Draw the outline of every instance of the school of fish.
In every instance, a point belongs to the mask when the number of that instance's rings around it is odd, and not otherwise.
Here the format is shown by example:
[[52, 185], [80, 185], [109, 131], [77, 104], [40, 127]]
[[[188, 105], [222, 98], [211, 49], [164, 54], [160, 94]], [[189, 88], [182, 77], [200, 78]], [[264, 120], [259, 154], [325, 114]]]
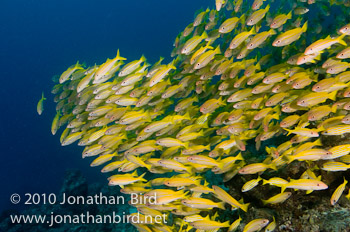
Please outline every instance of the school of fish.
[[[53, 136], [62, 127], [60, 139], [63, 147], [76, 142], [85, 148], [81, 157], [93, 159], [91, 166], [102, 166], [102, 173], [111, 173], [108, 185], [121, 187], [121, 192], [127, 194], [135, 193], [156, 197], [156, 203], [134, 205], [141, 214], [154, 217], [165, 213], [173, 218], [172, 224], [152, 224], [132, 223], [140, 231], [234, 231], [238, 229], [248, 232], [261, 230], [272, 231], [278, 228], [279, 216], [245, 221], [245, 213], [250, 211], [251, 203], [244, 200], [245, 194], [253, 189], [280, 189], [280, 193], [267, 199], [260, 199], [265, 205], [282, 204], [297, 191], [315, 194], [319, 191], [325, 191], [330, 200], [330, 205], [336, 205], [341, 196], [350, 200], [348, 179], [345, 174], [350, 167], [350, 70], [350, 19], [350, 0], [315, 0], [271, 1], [216, 0], [214, 8], [200, 11], [192, 22], [176, 38], [170, 62], [164, 63], [162, 58], [151, 66], [143, 55], [137, 60], [128, 62], [119, 54], [100, 65], [85, 67], [78, 63], [70, 67], [60, 75], [52, 91], [55, 96], [57, 114], [54, 118], [51, 129]], [[235, 199], [223, 184], [238, 176], [243, 176], [246, 183], [232, 187], [240, 192], [240, 199]], [[344, 173], [335, 191], [328, 191], [331, 184], [326, 177], [334, 172]], [[282, 178], [283, 171], [299, 165], [303, 174], [297, 177], [293, 176]], [[220, 212], [236, 209], [236, 217], [226, 221], [219, 221]], [[44, 95], [38, 104], [38, 113], [42, 114]], [[207, 176], [217, 176], [215, 184]]]

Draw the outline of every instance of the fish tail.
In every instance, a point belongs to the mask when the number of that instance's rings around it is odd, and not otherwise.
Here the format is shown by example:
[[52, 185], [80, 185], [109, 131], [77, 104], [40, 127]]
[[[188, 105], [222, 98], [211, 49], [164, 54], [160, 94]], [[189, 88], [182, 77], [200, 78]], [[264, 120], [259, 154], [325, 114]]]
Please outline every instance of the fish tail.
[[152, 187], [152, 185], [150, 181], [149, 181], [143, 185], [145, 186], [143, 187]]
[[265, 12], [268, 12], [270, 8], [270, 5], [268, 4], [265, 9]]
[[262, 185], [264, 185], [268, 184], [268, 180], [263, 179], [263, 181]]
[[218, 204], [218, 208], [225, 210], [225, 202], [219, 202]]
[[184, 143], [183, 144], [186, 149], [190, 148], [189, 147], [189, 142], [186, 142]]
[[347, 34], [343, 34], [337, 38], [337, 42], [345, 46], [349, 46], [347, 44], [343, 39], [346, 35]]
[[175, 64], [176, 60], [177, 59], [173, 59], [173, 61], [169, 64], [169, 68], [170, 68], [175, 70], [176, 68]]
[[150, 164], [145, 164], [145, 167], [149, 170], [151, 170], [152, 165]]
[[252, 35], [257, 33], [256, 30], [256, 26], [253, 26], [251, 30], [250, 29], [249, 34], [251, 34]]
[[275, 30], [274, 29], [270, 29], [269, 32], [270, 35], [273, 35], [277, 34]]
[[207, 32], [205, 31], [204, 31], [201, 36], [203, 39], [209, 38], [208, 37]]
[[237, 160], [244, 160], [244, 159], [241, 152], [238, 152], [240, 153], [236, 156]]
[[293, 157], [290, 155], [284, 157], [287, 159], [288, 164], [294, 161]]
[[262, 200], [262, 203], [265, 205], [268, 203], [267, 200]]
[[239, 19], [239, 20], [243, 25], [246, 19], [246, 17], [244, 13]]
[[[350, 194], [348, 194], [345, 196], [349, 201], [350, 199]], [[350, 190], [349, 191], [350, 193]]]
[[230, 227], [230, 221], [227, 221], [223, 223], [223, 227]]
[[283, 184], [281, 187], [281, 193], [283, 193], [284, 192], [286, 188], [286, 184]]
[[143, 178], [146, 174], [147, 172], [143, 173], [139, 178], [140, 182], [141, 181], [147, 182], [147, 180]]
[[322, 146], [322, 144], [321, 139], [317, 139], [314, 143], [315, 146]]
[[269, 163], [269, 168], [270, 168], [276, 171], [278, 170], [275, 164], [271, 163], [270, 165]]
[[294, 11], [290, 11], [287, 15], [287, 19], [291, 19], [292, 17], [292, 12]]
[[248, 204], [243, 204], [240, 208], [245, 212], [247, 212], [248, 208], [250, 204], [251, 203], [246, 203]]
[[126, 60], [126, 58], [120, 56], [120, 52], [118, 48], [117, 54], [115, 58], [115, 59], [120, 60]]
[[257, 70], [261, 70], [261, 66], [260, 63], [256, 63], [258, 64], [255, 66]]
[[220, 54], [221, 53], [220, 46], [219, 44], [214, 51], [216, 54]]
[[331, 92], [328, 97], [330, 99], [334, 101], [336, 100], [337, 90], [332, 92]]
[[143, 54], [140, 59], [141, 63], [142, 62], [146, 61], [146, 58]]
[[47, 99], [44, 97], [44, 92], [42, 92], [42, 99], [45, 100]]
[[186, 172], [190, 174], [191, 175], [192, 175], [194, 171], [192, 167], [193, 166], [189, 167], [186, 167]]
[[337, 109], [337, 105], [333, 105], [331, 108], [331, 112], [334, 113], [336, 113]]
[[290, 129], [282, 128], [288, 132], [287, 136], [290, 136], [288, 135], [292, 134], [292, 130]]
[[303, 26], [302, 28], [302, 32], [306, 32], [308, 27], [308, 22], [306, 21]]

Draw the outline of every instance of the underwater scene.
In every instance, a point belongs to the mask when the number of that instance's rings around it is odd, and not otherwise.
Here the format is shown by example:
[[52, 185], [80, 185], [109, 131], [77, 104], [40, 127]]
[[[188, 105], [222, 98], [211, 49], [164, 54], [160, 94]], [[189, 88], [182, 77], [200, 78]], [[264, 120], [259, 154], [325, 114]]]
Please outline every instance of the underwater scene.
[[92, 1], [30, 2], [6, 1], [1, 13], [4, 50], [1, 56], [3, 67], [4, 105], [2, 139], [3, 147], [0, 231], [136, 231], [157, 232], [232, 231], [341, 232], [350, 231], [350, 99], [350, 0], [251, 0], [135, 1], [121, 2], [108, 0], [97, 3]]

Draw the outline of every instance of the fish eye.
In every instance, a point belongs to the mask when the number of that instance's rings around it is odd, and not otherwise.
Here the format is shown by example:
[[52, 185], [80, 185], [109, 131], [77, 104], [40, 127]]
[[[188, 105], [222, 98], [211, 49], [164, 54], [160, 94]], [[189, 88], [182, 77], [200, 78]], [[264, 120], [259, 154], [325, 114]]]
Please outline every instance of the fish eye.
[[277, 40], [276, 43], [279, 44], [281, 43], [281, 40]]
[[318, 186], [320, 186], [319, 182], [317, 185]]

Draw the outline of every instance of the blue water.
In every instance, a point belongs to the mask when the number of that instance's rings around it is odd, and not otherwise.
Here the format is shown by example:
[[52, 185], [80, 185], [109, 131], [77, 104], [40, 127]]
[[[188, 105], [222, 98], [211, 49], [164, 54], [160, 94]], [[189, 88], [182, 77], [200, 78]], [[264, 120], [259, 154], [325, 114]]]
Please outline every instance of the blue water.
[[[214, 7], [214, 0], [178, 0], [174, 1], [154, 0], [134, 0], [130, 1], [110, 0], [97, 1], [87, 0], [59, 0], [54, 1], [40, 0], [2, 0], [0, 10], [0, 78], [1, 82], [0, 147], [1, 154], [0, 171], [0, 212], [6, 209], [26, 209], [24, 204], [15, 205], [11, 204], [9, 198], [12, 193], [48, 193], [57, 192], [62, 184], [64, 173], [67, 169], [80, 169], [90, 184], [97, 181], [107, 183], [106, 178], [100, 172], [100, 168], [90, 168], [91, 159], [82, 160], [81, 155], [82, 149], [75, 145], [61, 147], [59, 140], [60, 135], [52, 136], [50, 131], [51, 123], [55, 113], [55, 106], [50, 92], [53, 85], [51, 79], [53, 75], [62, 73], [67, 67], [79, 61], [92, 65], [96, 63], [100, 64], [108, 58], [114, 57], [119, 47], [122, 56], [130, 60], [137, 59], [143, 54], [152, 62], [158, 61], [159, 56], [168, 57], [172, 49], [172, 45], [176, 35], [186, 27], [194, 18], [194, 12], [201, 8]], [[36, 111], [36, 105], [41, 96], [43, 90], [47, 98], [43, 115], [39, 116]]]

